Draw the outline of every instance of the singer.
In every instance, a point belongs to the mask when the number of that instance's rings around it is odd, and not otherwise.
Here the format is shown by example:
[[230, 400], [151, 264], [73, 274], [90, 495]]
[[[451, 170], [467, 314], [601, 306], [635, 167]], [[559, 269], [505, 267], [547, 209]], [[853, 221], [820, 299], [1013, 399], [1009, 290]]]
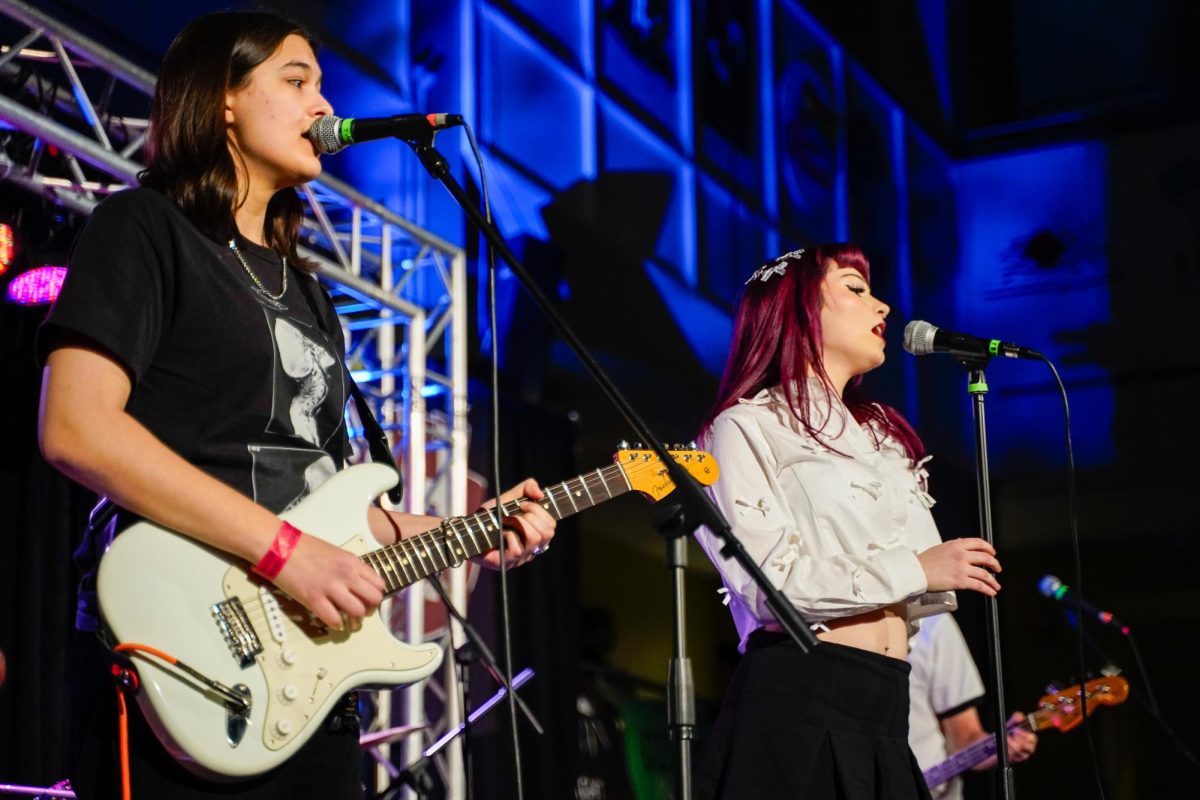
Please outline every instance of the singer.
[[[323, 96], [313, 37], [295, 23], [267, 12], [227, 12], [204, 16], [184, 27], [165, 54], [153, 100], [147, 165], [141, 187], [116, 194], [99, 205], [73, 248], [68, 279], [38, 338], [44, 366], [40, 444], [49, 463], [122, 508], [105, 531], [90, 530], [75, 557], [82, 574], [68, 689], [69, 778], [80, 800], [119, 797], [117, 702], [102, 641], [95, 589], [97, 566], [113, 533], [137, 517], [146, 518], [244, 561], [335, 630], [357, 622], [379, 606], [384, 581], [356, 556], [282, 522], [277, 515], [343, 467], [349, 449], [344, 417], [348, 375], [341, 330], [331, 303], [296, 250], [303, 209], [294, 187], [321, 174], [319, 154], [305, 135], [316, 119], [333, 111]], [[218, 783], [187, 773], [160, 743], [136, 704], [130, 704], [129, 760], [133, 795], [140, 798], [267, 797], [359, 798], [361, 792], [358, 712], [349, 698], [284, 766], [250, 780]], [[528, 501], [505, 525], [508, 558], [522, 564], [553, 536], [554, 521], [539, 505]], [[438, 519], [370, 509], [371, 530], [383, 543], [431, 529]], [[504, 494], [504, 500], [544, 497], [532, 478]], [[495, 550], [482, 560], [499, 564]]]
[[733, 561], [720, 557], [721, 539], [702, 529], [697, 538], [721, 573], [744, 655], [732, 677], [697, 777], [698, 798], [794, 797], [864, 800], [930, 797], [908, 745], [908, 642], [922, 617], [953, 609], [958, 588], [995, 595], [1000, 566], [990, 545], [976, 537], [942, 543], [929, 510], [924, 451], [919, 437], [896, 410], [871, 402], [860, 388], [861, 376], [884, 363], [887, 304], [871, 295], [869, 262], [857, 246], [837, 243], [792, 251], [756, 269], [747, 280], [736, 318], [734, 336], [716, 402], [699, 436], [722, 464], [722, 478], [709, 490], [745, 547], [813, 628], [822, 643], [805, 655], [781, 630], [750, 577]]

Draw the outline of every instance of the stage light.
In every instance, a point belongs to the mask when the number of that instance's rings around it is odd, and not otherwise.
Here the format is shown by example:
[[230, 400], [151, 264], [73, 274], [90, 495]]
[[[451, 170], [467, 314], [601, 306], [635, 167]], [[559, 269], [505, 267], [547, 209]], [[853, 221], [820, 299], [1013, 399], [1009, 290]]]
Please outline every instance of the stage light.
[[0, 223], [0, 274], [6, 272], [12, 262], [15, 252], [13, 231], [10, 225], [6, 223]]
[[10, 302], [21, 305], [38, 305], [52, 303], [57, 297], [68, 269], [62, 266], [51, 266], [47, 265], [26, 271], [13, 279], [8, 285], [7, 296]]

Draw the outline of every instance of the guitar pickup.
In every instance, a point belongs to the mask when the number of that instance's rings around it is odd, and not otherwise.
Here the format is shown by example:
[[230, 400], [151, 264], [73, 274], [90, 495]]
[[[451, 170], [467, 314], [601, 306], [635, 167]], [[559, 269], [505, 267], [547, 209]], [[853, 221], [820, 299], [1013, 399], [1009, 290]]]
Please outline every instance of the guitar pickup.
[[234, 658], [242, 668], [252, 665], [256, 657], [263, 652], [263, 647], [239, 599], [235, 597], [211, 606], [213, 617]]

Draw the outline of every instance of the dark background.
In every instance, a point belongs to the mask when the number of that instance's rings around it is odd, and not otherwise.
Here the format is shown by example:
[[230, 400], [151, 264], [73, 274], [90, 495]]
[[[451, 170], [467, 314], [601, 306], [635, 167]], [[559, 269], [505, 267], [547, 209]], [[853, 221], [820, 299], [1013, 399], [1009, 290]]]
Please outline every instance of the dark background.
[[[1200, 373], [1194, 330], [1200, 291], [1200, 115], [1197, 111], [1199, 10], [1189, 2], [919, 0], [724, 2], [494, 0], [464, 8], [439, 2], [286, 3], [286, 8], [323, 34], [327, 92], [337, 108], [371, 114], [459, 107], [475, 125], [487, 156], [500, 228], [634, 404], [668, 442], [690, 439], [714, 394], [736, 291], [763, 259], [806, 242], [853, 238], [872, 258], [875, 293], [891, 302], [889, 361], [868, 384], [912, 419], [930, 447], [935, 514], [946, 537], [978, 532], [970, 406], [963, 370], [944, 358], [913, 359], [899, 351], [900, 332], [909, 318], [1034, 346], [1060, 367], [1071, 399], [1084, 595], [1131, 626], [1167, 723], [1196, 751], [1193, 651], [1199, 634], [1194, 465], [1200, 434], [1192, 403]], [[649, 504], [629, 496], [565, 524], [554, 554], [514, 576], [514, 659], [538, 667], [533, 703], [551, 734], [522, 738], [530, 796], [569, 797], [578, 775], [604, 772], [613, 798], [622, 779], [648, 797], [663, 793], [670, 766], [661, 694], [670, 648], [671, 592]], [[50, 783], [62, 777], [59, 686], [74, 583], [69, 558], [88, 500], [40, 462], [34, 444], [37, 383], [31, 336], [44, 310], [0, 303], [0, 647], [8, 656], [8, 680], [0, 690], [0, 782]], [[1031, 710], [1047, 685], [1079, 681], [1074, 639], [1060, 609], [1035, 591], [1046, 573], [1075, 587], [1061, 403], [1044, 366], [993, 363], [987, 405], [995, 538], [1002, 558], [1001, 633], [1008, 710]], [[473, 374], [483, 379], [490, 341], [502, 345], [505, 475], [558, 480], [605, 463], [628, 430], [508, 277], [497, 332], [475, 317]], [[1197, 775], [1135, 698], [1095, 713], [1092, 735], [1109, 798], [1172, 795]], [[388, 142], [329, 161], [329, 168], [366, 192], [479, 255], [458, 211]], [[182, 23], [218, 4], [99, 4], [58, 0], [47, 11], [150, 69]], [[693, 547], [689, 573], [689, 637], [704, 722], [737, 656], [713, 569]], [[1014, 770], [1019, 797], [1096, 797], [1085, 734], [1044, 734], [1036, 758]], [[38, 263], [60, 263], [78, 222], [43, 200], [2, 183], [0, 213], [21, 238], [17, 262], [0, 282]], [[1126, 638], [1088, 626], [1105, 658], [1089, 657], [1089, 673], [1112, 661], [1141, 690], [1147, 681]], [[508, 752], [506, 728], [497, 716], [476, 741], [477, 769], [496, 775]], [[583, 758], [576, 734], [591, 725], [615, 725], [619, 716], [612, 761]], [[958, 618], [982, 666], [985, 656], [981, 602], [962, 596]], [[474, 388], [473, 468], [486, 474], [487, 394]], [[495, 578], [488, 574], [472, 596], [472, 613], [496, 630]], [[478, 178], [451, 144], [446, 148], [463, 182], [477, 188]], [[478, 784], [478, 796], [509, 796], [510, 781]], [[990, 796], [985, 775], [969, 782], [971, 797]], [[592, 718], [575, 712], [581, 694], [601, 710]]]

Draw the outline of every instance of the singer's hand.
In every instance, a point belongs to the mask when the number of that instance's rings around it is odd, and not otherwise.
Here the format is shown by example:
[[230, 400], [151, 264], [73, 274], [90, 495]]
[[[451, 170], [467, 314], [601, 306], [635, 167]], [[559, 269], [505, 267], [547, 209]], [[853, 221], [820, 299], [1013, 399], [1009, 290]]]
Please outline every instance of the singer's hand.
[[926, 577], [928, 591], [973, 590], [994, 597], [1001, 588], [993, 573], [1001, 572], [1001, 566], [995, 555], [995, 549], [982, 538], [963, 538], [942, 543], [926, 550], [917, 556]]

